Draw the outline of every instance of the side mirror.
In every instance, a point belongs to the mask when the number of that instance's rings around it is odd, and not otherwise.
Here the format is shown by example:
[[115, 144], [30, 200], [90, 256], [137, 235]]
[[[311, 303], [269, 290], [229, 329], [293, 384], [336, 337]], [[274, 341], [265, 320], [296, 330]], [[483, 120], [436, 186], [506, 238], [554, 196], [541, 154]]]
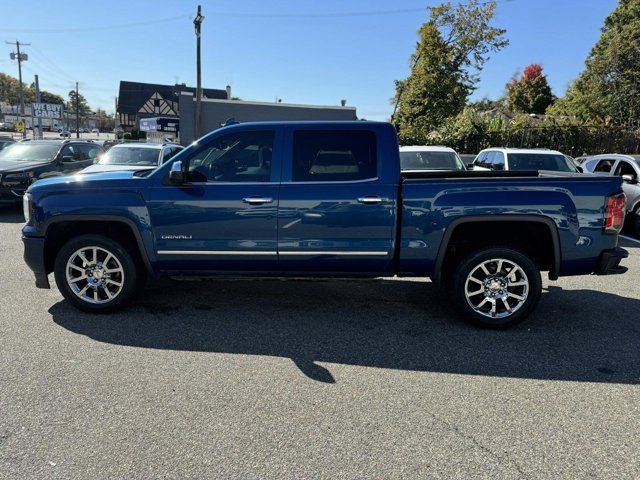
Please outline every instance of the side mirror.
[[467, 164], [467, 169], [469, 170], [473, 170], [474, 164], [473, 162]]
[[73, 156], [71, 155], [63, 155], [61, 159], [62, 163], [73, 162], [74, 160]]
[[622, 178], [623, 182], [630, 184], [637, 184], [639, 180], [632, 175], [628, 174], [626, 175], [622, 175]]
[[170, 182], [176, 184], [182, 184], [186, 182], [185, 174], [183, 170], [181, 161], [175, 161], [171, 166], [169, 177]]

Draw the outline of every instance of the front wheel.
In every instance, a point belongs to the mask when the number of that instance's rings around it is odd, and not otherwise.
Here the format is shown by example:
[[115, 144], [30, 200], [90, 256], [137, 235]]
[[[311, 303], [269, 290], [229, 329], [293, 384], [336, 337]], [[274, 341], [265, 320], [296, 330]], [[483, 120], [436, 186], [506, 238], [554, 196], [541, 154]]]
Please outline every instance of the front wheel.
[[461, 261], [454, 271], [451, 285], [453, 298], [457, 307], [468, 321], [480, 327], [499, 329], [506, 328], [521, 322], [533, 309], [541, 297], [542, 283], [539, 269], [529, 257], [516, 250], [509, 248], [496, 247], [484, 249], [471, 254]]
[[68, 241], [60, 250], [56, 258], [54, 268], [55, 277], [58, 288], [66, 299], [78, 309], [89, 312], [109, 312], [117, 310], [126, 304], [136, 293], [138, 285], [138, 276], [135, 263], [127, 250], [121, 245], [110, 238], [99, 235], [84, 235]]

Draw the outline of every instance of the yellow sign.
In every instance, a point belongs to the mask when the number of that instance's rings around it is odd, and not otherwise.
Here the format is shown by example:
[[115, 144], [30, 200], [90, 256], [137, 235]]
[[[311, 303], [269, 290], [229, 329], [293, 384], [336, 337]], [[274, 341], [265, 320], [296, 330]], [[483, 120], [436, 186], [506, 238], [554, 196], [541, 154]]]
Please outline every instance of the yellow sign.
[[16, 131], [20, 133], [24, 133], [25, 131], [25, 125], [23, 120], [19, 120], [15, 125]]

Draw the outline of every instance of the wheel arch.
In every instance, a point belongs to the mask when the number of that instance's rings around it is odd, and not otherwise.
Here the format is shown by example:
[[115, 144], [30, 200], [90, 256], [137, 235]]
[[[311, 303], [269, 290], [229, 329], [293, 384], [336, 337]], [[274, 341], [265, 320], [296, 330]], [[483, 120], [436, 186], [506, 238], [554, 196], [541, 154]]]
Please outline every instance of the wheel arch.
[[443, 269], [452, 238], [457, 229], [464, 225], [475, 224], [483, 222], [496, 222], [506, 224], [526, 223], [533, 222], [534, 224], [546, 227], [550, 236], [551, 244], [552, 259], [549, 271], [549, 279], [555, 280], [559, 277], [561, 258], [560, 241], [557, 227], [554, 221], [547, 217], [536, 215], [524, 215], [514, 214], [512, 215], [481, 215], [457, 218], [448, 225], [445, 231], [437, 254], [434, 271], [433, 279], [436, 283], [440, 283], [443, 279]]
[[148, 274], [153, 274], [153, 268], [141, 234], [135, 223], [130, 218], [114, 215], [61, 215], [50, 218], [43, 226], [45, 234], [44, 256], [47, 272], [52, 271], [55, 258], [62, 244], [75, 236], [88, 233], [102, 234], [115, 240], [122, 240], [117, 234], [126, 232], [133, 241], [128, 242], [130, 247], [135, 247], [134, 253]]

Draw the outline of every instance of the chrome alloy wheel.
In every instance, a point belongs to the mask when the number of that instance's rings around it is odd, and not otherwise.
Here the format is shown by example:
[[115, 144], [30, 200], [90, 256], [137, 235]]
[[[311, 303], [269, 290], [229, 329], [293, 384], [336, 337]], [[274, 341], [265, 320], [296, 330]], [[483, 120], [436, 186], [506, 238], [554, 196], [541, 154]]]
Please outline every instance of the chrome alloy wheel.
[[115, 255], [102, 247], [94, 246], [87, 246], [79, 249], [71, 255], [66, 265], [66, 280], [69, 287], [76, 296], [87, 303], [98, 304], [109, 302], [118, 296], [124, 287], [124, 270], [120, 261]]
[[513, 261], [500, 258], [496, 258], [484, 261], [471, 270], [465, 281], [465, 294], [467, 302], [477, 313], [490, 318], [502, 318], [510, 316], [522, 307], [526, 301], [530, 290], [528, 278], [523, 269]]

